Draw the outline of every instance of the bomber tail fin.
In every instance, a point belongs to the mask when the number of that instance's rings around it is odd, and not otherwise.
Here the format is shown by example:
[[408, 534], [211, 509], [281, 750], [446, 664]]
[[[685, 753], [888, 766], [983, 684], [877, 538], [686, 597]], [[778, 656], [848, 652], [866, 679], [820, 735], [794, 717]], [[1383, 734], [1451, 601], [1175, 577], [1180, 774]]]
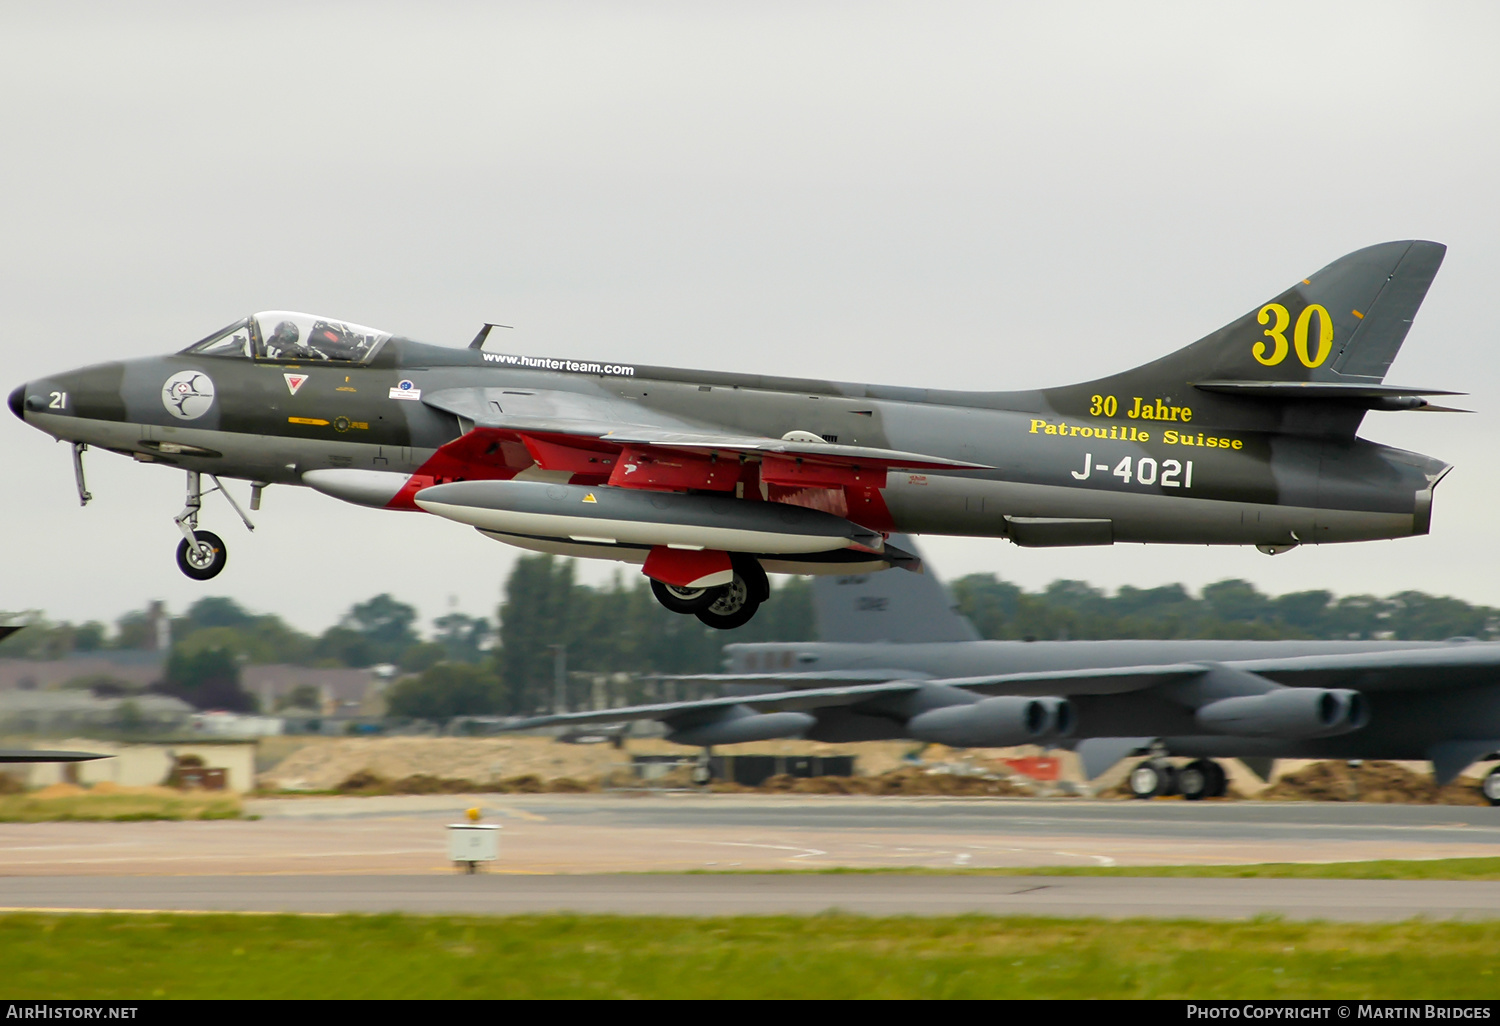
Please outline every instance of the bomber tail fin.
[[1166, 395], [1203, 400], [1205, 391], [1265, 402], [1339, 402], [1353, 408], [1413, 409], [1427, 405], [1418, 396], [1453, 393], [1381, 384], [1444, 258], [1446, 247], [1434, 242], [1408, 240], [1379, 244], [1346, 255], [1233, 322], [1175, 353], [1125, 372], [1092, 382], [1045, 391], [1057, 409], [1075, 409], [1083, 398], [1116, 396], [1123, 415], [1136, 398]]
[[[979, 635], [967, 618], [957, 613], [943, 583], [933, 573], [901, 573], [886, 571], [873, 574], [816, 577], [812, 588], [819, 639], [824, 642], [870, 642], [911, 643], [979, 640]], [[907, 552], [917, 552], [911, 538], [893, 533], [888, 541]]]

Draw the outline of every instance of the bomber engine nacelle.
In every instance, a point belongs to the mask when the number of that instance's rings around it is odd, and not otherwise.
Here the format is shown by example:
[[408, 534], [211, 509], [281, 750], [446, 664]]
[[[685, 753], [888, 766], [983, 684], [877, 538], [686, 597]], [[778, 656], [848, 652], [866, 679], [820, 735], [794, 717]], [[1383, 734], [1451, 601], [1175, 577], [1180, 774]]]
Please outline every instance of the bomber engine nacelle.
[[907, 732], [916, 739], [958, 747], [1000, 747], [1039, 742], [1071, 733], [1075, 722], [1072, 706], [1066, 699], [1048, 697], [994, 696], [970, 704], [950, 705], [920, 713], [907, 721]]
[[816, 718], [808, 713], [787, 711], [767, 713], [760, 713], [745, 705], [736, 705], [724, 709], [707, 722], [698, 719], [690, 723], [672, 724], [666, 740], [683, 745], [706, 746], [732, 744], [801, 736], [816, 723]]
[[1366, 725], [1369, 719], [1368, 704], [1360, 692], [1342, 689], [1299, 688], [1288, 687], [1253, 696], [1232, 697], [1209, 703], [1196, 711], [1196, 720], [1202, 726], [1217, 733], [1247, 737], [1274, 737], [1292, 739], [1312, 739], [1349, 733]]

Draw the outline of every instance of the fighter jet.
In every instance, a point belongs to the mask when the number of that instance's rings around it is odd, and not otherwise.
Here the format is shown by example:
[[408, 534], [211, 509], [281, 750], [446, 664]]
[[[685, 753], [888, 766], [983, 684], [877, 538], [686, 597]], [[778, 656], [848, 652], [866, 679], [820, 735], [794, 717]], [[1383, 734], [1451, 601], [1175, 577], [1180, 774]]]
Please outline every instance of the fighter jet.
[[[1438, 783], [1445, 783], [1473, 762], [1500, 757], [1500, 643], [1459, 638], [1441, 642], [1357, 641], [984, 641], [952, 605], [933, 574], [820, 576], [812, 585], [820, 642], [727, 644], [725, 673], [675, 678], [719, 687], [727, 697], [536, 717], [510, 723], [508, 731], [653, 719], [666, 725], [668, 740], [705, 749], [718, 745], [791, 737], [830, 742], [911, 739], [961, 747], [1002, 747], [1025, 744], [1076, 750], [1086, 776], [1094, 779], [1126, 756], [1144, 755], [1127, 776], [1130, 789], [1139, 799], [1175, 793], [1192, 800], [1223, 795], [1227, 780], [1216, 759], [1238, 757], [1265, 778], [1274, 758], [1432, 760]], [[1499, 766], [1482, 783], [1491, 804], [1500, 804]], [[1192, 758], [1179, 769], [1171, 756]]]
[[26, 422], [72, 445], [79, 500], [89, 502], [81, 455], [90, 445], [186, 473], [177, 564], [190, 578], [209, 579], [226, 566], [224, 541], [198, 525], [204, 495], [220, 491], [248, 528], [252, 522], [221, 479], [249, 481], [252, 512], [269, 484], [300, 485], [351, 503], [441, 516], [523, 549], [639, 564], [662, 605], [726, 630], [747, 622], [770, 593], [766, 573], [861, 573], [919, 564], [886, 537], [892, 532], [1001, 537], [1023, 546], [1107, 545], [1117, 542], [1253, 545], [1272, 555], [1302, 545], [1404, 537], [1429, 531], [1433, 489], [1449, 468], [1443, 461], [1363, 440], [1355, 433], [1368, 410], [1432, 410], [1428, 397], [1455, 393], [1382, 383], [1446, 252], [1434, 242], [1400, 240], [1345, 255], [1210, 335], [1164, 358], [1077, 385], [1029, 391], [959, 391], [649, 367], [486, 351], [487, 324], [466, 349], [440, 348], [347, 322], [291, 312], [265, 312], [239, 320], [170, 356], [109, 362], [28, 382], [12, 391], [8, 405]]

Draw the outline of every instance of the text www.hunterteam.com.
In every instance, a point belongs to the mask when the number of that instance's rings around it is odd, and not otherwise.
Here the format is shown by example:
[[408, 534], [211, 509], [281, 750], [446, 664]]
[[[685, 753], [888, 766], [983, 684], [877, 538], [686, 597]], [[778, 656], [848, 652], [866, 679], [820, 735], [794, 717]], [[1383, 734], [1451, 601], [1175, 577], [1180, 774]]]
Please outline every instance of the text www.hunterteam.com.
[[513, 355], [484, 352], [483, 357], [486, 362], [531, 368], [619, 376], [633, 376], [636, 368], [629, 366]]

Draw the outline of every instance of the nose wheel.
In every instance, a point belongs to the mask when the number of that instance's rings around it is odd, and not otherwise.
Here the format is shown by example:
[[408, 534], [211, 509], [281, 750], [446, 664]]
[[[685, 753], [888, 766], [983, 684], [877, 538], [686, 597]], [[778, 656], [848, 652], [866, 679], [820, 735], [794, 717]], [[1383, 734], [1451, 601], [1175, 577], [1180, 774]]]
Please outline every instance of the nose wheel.
[[198, 530], [194, 532], [196, 542], [192, 544], [185, 538], [179, 542], [176, 553], [177, 564], [184, 575], [192, 579], [201, 581], [213, 578], [222, 571], [227, 561], [227, 550], [222, 540], [214, 533], [204, 530]]
[[[201, 487], [201, 474], [196, 471], [188, 471], [185, 507], [174, 521], [184, 537], [176, 549], [176, 561], [182, 573], [193, 580], [205, 581], [217, 576], [225, 567], [227, 560], [227, 548], [221, 538], [212, 532], [198, 529], [197, 523], [204, 493]], [[209, 475], [215, 486], [209, 491], [220, 491], [250, 531], [255, 527], [216, 476]]]

